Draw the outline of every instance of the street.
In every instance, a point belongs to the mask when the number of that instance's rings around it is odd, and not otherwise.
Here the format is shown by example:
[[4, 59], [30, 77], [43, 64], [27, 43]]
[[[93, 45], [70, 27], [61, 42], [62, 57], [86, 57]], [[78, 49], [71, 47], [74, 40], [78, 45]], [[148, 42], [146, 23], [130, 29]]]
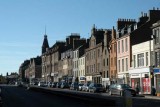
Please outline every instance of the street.
[[[34, 91], [25, 89], [25, 88], [13, 86], [9, 86], [5, 85], [7, 86], [1, 86], [2, 90], [2, 93], [3, 107], [46, 107], [68, 107], [101, 107], [103, 106], [98, 106], [93, 104], [84, 102], [80, 100], [75, 99], [68, 97], [61, 96], [39, 92]], [[159, 107], [160, 103], [160, 99], [148, 98], [142, 97], [138, 97], [138, 96], [136, 97], [132, 97], [132, 107]], [[91, 93], [79, 91], [76, 93], [83, 93], [88, 94], [94, 96], [100, 96], [108, 98], [116, 101], [116, 103], [117, 107], [122, 107], [123, 103], [123, 97], [112, 95], [114, 96], [109, 96], [108, 93]], [[69, 92], [70, 91], [71, 93], [71, 90], [64, 89], [66, 90], [61, 89], [57, 89], [49, 88], [49, 90], [57, 90]], [[107, 107], [107, 106], [108, 105], [104, 106]]]
[[13, 86], [3, 86], [2, 90], [3, 106], [4, 107], [88, 107], [88, 105], [87, 104], [83, 104], [82, 102], [75, 101], [61, 97], [57, 96], [45, 95], [47, 94], [35, 92], [26, 90], [26, 89]]

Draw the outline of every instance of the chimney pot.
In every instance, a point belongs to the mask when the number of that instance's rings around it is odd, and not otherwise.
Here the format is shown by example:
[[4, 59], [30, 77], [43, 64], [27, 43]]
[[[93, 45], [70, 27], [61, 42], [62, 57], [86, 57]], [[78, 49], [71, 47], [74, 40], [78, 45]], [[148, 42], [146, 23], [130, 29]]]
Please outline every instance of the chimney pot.
[[153, 10], [155, 10], [155, 7], [153, 7]]

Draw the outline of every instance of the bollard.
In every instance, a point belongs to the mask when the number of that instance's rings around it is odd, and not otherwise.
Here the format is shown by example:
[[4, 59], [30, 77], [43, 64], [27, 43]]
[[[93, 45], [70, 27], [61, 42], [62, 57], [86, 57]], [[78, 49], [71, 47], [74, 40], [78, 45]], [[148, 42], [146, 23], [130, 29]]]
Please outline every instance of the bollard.
[[124, 90], [123, 101], [124, 99], [124, 107], [132, 107], [132, 99], [131, 92], [127, 90]]

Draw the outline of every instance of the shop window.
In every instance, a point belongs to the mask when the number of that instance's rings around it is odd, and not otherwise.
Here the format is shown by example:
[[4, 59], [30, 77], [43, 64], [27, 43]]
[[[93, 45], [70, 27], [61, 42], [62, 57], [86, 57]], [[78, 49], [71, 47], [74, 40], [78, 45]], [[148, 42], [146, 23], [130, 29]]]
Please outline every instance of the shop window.
[[122, 59], [122, 73], [124, 70], [124, 59]]

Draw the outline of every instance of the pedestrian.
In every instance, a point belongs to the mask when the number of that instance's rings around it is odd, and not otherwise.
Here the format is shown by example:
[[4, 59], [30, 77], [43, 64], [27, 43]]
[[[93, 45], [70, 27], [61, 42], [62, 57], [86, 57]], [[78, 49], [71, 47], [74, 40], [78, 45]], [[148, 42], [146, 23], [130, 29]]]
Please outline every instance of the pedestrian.
[[109, 92], [109, 86], [107, 82], [106, 87], [106, 92]]
[[151, 94], [154, 96], [156, 95], [156, 90], [154, 86], [152, 86]]
[[136, 93], [139, 94], [139, 83], [137, 81], [136, 88]]

